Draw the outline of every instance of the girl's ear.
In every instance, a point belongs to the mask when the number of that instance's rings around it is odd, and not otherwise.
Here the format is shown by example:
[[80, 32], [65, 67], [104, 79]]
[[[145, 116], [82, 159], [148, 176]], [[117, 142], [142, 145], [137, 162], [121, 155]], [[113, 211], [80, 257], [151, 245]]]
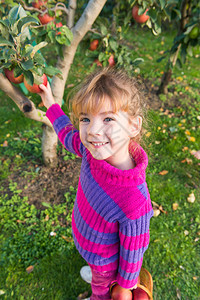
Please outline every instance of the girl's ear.
[[140, 116], [136, 116], [138, 117], [135, 117], [130, 120], [131, 124], [131, 126], [130, 130], [131, 136], [130, 136], [131, 138], [136, 136], [140, 133], [142, 126], [142, 117]]

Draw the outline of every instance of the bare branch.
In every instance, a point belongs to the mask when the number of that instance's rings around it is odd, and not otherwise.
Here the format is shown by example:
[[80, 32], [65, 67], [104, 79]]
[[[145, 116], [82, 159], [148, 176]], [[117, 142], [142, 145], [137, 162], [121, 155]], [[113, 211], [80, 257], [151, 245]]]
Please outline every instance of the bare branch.
[[18, 88], [11, 84], [9, 80], [2, 74], [0, 74], [0, 89], [12, 99], [18, 107], [24, 114], [27, 117], [36, 121], [42, 122], [43, 123], [50, 127], [52, 127], [51, 123], [50, 122], [43, 111], [36, 108], [33, 102], [26, 97]]

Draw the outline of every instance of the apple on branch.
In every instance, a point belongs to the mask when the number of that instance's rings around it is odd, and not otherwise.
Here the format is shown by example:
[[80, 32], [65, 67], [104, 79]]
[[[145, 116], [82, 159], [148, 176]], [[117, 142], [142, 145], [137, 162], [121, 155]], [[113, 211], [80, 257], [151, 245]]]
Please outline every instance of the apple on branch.
[[5, 76], [7, 77], [10, 82], [17, 84], [22, 83], [24, 78], [23, 74], [20, 75], [16, 77], [14, 75], [14, 68], [10, 70], [8, 69], [4, 69]]
[[36, 84], [35, 82], [33, 85], [28, 84], [25, 78], [24, 79], [24, 84], [28, 91], [32, 93], [40, 93], [41, 91], [40, 87], [39, 89], [39, 84], [45, 84], [43, 85], [47, 86], [47, 77], [44, 73], [43, 76], [39, 78], [40, 83]]
[[148, 14], [147, 16], [146, 14], [148, 10], [147, 8], [145, 12], [145, 13], [141, 15], [138, 14], [139, 8], [136, 4], [134, 7], [133, 5], [132, 11], [132, 15], [134, 20], [138, 23], [142, 24], [146, 22], [149, 18]]

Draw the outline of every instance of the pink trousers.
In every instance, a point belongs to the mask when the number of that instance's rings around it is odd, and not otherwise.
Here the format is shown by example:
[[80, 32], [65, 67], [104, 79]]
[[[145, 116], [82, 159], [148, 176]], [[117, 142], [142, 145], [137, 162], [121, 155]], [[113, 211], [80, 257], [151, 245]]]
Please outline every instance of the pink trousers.
[[90, 300], [111, 300], [110, 289], [111, 284], [116, 280], [117, 272], [116, 270], [112, 271], [104, 272], [99, 272], [91, 268], [92, 272], [92, 283], [91, 281], [92, 294], [90, 298]]

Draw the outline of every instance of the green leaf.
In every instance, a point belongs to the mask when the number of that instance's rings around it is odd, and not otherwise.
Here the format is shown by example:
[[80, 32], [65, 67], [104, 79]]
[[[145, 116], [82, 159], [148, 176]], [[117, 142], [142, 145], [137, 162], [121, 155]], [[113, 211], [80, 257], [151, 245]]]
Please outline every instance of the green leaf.
[[34, 82], [34, 77], [32, 72], [30, 71], [24, 71], [23, 73], [26, 80], [28, 84], [32, 86]]
[[44, 41], [42, 42], [37, 45], [33, 47], [32, 52], [30, 55], [32, 59], [33, 58], [37, 51], [38, 51], [42, 48], [46, 46], [48, 43]]
[[26, 28], [31, 25], [34, 24], [39, 24], [39, 23], [35, 18], [30, 16], [28, 16], [21, 18], [17, 23], [18, 33], [19, 31], [19, 33], [24, 31], [25, 29]]
[[23, 73], [21, 68], [18, 66], [16, 66], [13, 71], [15, 77], [17, 77], [21, 75]]
[[108, 32], [106, 27], [102, 24], [101, 23], [100, 28], [102, 35], [105, 35], [103, 36], [107, 35]]
[[54, 67], [50, 66], [48, 66], [44, 68], [44, 73], [49, 76], [50, 76], [50, 77], [58, 74], [62, 74], [62, 72], [58, 69]]
[[28, 60], [23, 62], [22, 61], [21, 65], [23, 69], [27, 71], [33, 69], [34, 65], [33, 61], [32, 60]]
[[10, 11], [8, 17], [10, 24], [12, 25], [16, 22], [19, 17], [19, 11], [21, 6], [20, 5], [18, 6], [14, 6]]
[[102, 52], [101, 52], [98, 57], [99, 61], [103, 61], [106, 57], [106, 55]]
[[0, 46], [9, 46], [14, 47], [14, 44], [7, 40], [1, 37], [0, 38]]
[[134, 65], [136, 66], [144, 62], [144, 59], [140, 58], [136, 58], [133, 62]]
[[161, 10], [165, 7], [166, 1], [164, 0], [159, 0], [161, 8]]
[[45, 60], [41, 53], [39, 53], [37, 52], [34, 56], [34, 61], [38, 62], [37, 63], [37, 65], [41, 65], [44, 66], [45, 64]]
[[66, 37], [61, 35], [57, 35], [59, 36], [55, 36], [57, 37], [55, 38], [58, 43], [62, 45], [67, 45], [68, 47], [71, 43], [71, 41]]
[[1, 21], [0, 22], [0, 28], [1, 36], [7, 39], [9, 38], [9, 27], [6, 25]]
[[48, 208], [51, 208], [51, 205], [49, 203], [43, 202], [42, 201], [42, 205]]
[[61, 33], [65, 35], [71, 43], [72, 39], [73, 41], [73, 34], [71, 30], [65, 25], [60, 28]]
[[110, 47], [115, 51], [117, 51], [118, 47], [118, 45], [116, 41], [112, 40], [110, 40]]

